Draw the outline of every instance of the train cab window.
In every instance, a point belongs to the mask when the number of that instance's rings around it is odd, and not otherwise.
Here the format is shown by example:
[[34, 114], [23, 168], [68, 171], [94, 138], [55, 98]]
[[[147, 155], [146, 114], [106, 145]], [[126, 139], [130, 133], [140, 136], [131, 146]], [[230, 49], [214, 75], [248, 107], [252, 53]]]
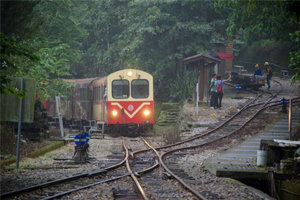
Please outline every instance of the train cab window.
[[131, 91], [133, 99], [134, 98], [147, 98], [149, 95], [149, 84], [148, 80], [139, 79], [137, 80], [132, 80], [131, 87]]
[[113, 98], [118, 99], [127, 99], [129, 96], [129, 81], [127, 80], [114, 80], [112, 83], [112, 94]]

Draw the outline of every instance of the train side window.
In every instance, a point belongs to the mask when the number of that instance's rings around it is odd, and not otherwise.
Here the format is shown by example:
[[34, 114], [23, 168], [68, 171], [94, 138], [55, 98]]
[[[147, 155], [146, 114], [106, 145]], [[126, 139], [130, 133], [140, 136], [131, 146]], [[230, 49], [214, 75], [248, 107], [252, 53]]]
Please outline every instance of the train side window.
[[135, 98], [145, 98], [149, 97], [149, 84], [148, 80], [144, 79], [138, 79], [136, 80], [132, 80], [131, 85], [131, 89], [132, 97]]
[[84, 96], [84, 92], [83, 88], [79, 88], [80, 92], [80, 101], [83, 101], [84, 99], [83, 100]]
[[100, 86], [98, 86], [97, 89], [97, 101], [100, 101]]
[[93, 101], [96, 101], [96, 87], [93, 87]]
[[87, 91], [87, 95], [86, 100], [89, 101], [92, 99], [90, 98], [92, 94], [90, 89], [88, 87]]
[[94, 87], [93, 90], [93, 101], [98, 102], [96, 101], [100, 101], [100, 87], [98, 86], [99, 87]]
[[127, 80], [114, 80], [112, 83], [112, 94], [113, 98], [118, 99], [127, 99], [129, 96], [129, 81]]

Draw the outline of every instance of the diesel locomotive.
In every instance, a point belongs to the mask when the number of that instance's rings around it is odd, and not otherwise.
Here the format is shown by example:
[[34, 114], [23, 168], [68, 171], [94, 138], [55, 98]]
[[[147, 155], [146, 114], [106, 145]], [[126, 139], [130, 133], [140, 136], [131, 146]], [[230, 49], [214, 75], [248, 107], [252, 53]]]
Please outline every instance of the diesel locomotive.
[[153, 78], [151, 74], [137, 69], [125, 69], [113, 73], [105, 77], [100, 77], [84, 79], [62, 79], [65, 81], [70, 82], [75, 84], [77, 88], [67, 91], [72, 94], [68, 97], [61, 97], [59, 102], [56, 106], [56, 101], [50, 100], [47, 103], [47, 114], [51, 117], [57, 117], [57, 107], [58, 106], [63, 119], [64, 124], [71, 124], [75, 121], [79, 121], [83, 124], [89, 124], [89, 121], [93, 120], [97, 122], [101, 122], [105, 124], [105, 130], [110, 132], [121, 133], [138, 133], [153, 129], [154, 119], [154, 106], [153, 83]]

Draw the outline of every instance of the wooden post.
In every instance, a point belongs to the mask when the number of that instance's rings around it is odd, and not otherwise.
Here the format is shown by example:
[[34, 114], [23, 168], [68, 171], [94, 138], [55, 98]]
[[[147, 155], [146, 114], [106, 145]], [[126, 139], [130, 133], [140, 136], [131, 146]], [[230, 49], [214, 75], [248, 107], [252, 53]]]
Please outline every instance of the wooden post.
[[204, 94], [203, 96], [204, 90], [204, 70], [205, 72], [204, 67], [204, 61], [203, 59], [198, 62], [200, 62], [199, 75], [199, 100], [202, 101], [203, 101], [203, 100]]

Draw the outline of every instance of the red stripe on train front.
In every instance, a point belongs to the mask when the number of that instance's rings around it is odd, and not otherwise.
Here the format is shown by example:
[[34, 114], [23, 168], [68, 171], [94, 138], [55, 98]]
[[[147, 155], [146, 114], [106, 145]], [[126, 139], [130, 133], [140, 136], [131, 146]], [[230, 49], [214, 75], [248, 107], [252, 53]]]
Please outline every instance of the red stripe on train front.
[[[153, 101], [109, 101], [108, 104], [108, 124], [117, 124], [118, 121], [120, 125], [121, 124], [124, 124], [124, 118], [126, 124], [132, 122], [136, 124], [143, 124], [144, 120], [145, 122], [149, 121], [150, 125], [154, 123], [154, 116]], [[146, 111], [150, 112], [148, 113], [150, 114], [146, 115]], [[113, 112], [117, 113], [115, 114], [117, 115], [113, 115]], [[122, 109], [124, 109], [123, 114], [122, 113]]]

